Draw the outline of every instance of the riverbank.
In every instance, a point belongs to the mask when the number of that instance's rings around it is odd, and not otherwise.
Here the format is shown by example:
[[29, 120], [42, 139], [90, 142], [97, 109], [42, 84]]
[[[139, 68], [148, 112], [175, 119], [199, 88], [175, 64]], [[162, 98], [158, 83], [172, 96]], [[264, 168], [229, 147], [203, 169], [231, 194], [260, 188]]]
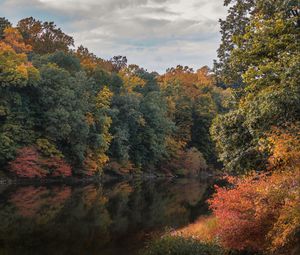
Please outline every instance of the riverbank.
[[159, 174], [147, 173], [131, 175], [113, 175], [105, 174], [102, 176], [82, 177], [48, 178], [11, 178], [6, 176], [2, 174], [0, 177], [0, 185], [9, 185], [14, 184], [12, 185], [23, 184], [21, 185], [29, 184], [27, 185], [34, 184], [51, 184], [60, 183], [64, 184], [97, 183], [104, 183], [118, 181], [128, 181], [141, 179], [139, 180], [149, 180], [153, 179], [157, 180], [162, 179], [187, 179], [191, 178], [193, 179], [198, 178], [203, 180], [215, 178], [219, 178], [221, 176], [215, 173], [213, 174], [208, 172], [204, 172], [197, 176], [182, 176]]

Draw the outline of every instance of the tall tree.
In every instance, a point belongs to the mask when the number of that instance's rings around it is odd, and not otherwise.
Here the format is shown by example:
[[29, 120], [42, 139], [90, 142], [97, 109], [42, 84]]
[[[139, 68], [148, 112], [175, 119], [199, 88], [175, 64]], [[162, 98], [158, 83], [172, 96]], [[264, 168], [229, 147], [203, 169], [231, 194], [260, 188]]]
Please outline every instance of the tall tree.
[[13, 159], [17, 149], [21, 146], [27, 145], [33, 142], [35, 137], [34, 128], [34, 120], [32, 112], [32, 108], [30, 94], [39, 80], [39, 71], [28, 61], [26, 53], [28, 48], [24, 43], [17, 30], [12, 28], [6, 28], [4, 31], [4, 40], [0, 41], [0, 124], [0, 165], [4, 165], [9, 160]]
[[234, 48], [236, 46], [232, 39], [234, 36], [243, 35], [246, 27], [249, 23], [250, 18], [254, 10], [256, 0], [224, 0], [224, 6], [229, 7], [228, 14], [225, 20], [219, 20], [221, 28], [221, 43], [218, 50], [218, 61], [215, 61], [214, 66], [214, 71], [218, 80], [218, 84], [224, 84], [236, 86], [240, 85], [242, 81], [241, 78], [241, 70], [238, 68], [232, 68], [229, 63], [231, 52]]
[[57, 28], [54, 22], [42, 22], [33, 18], [34, 17], [31, 17], [20, 20], [17, 27], [24, 37], [25, 43], [31, 45], [35, 53], [42, 54], [52, 53], [57, 50], [68, 51], [70, 46], [74, 46], [74, 41], [72, 37], [66, 34], [59, 28]]
[[244, 35], [237, 36], [233, 39], [236, 47], [231, 53], [231, 58], [230, 62], [234, 65], [243, 65], [244, 70], [242, 74], [243, 80], [245, 87], [238, 105], [238, 109], [216, 119], [212, 128], [212, 132], [218, 147], [221, 158], [229, 170], [241, 172], [256, 168], [263, 168], [267, 155], [259, 151], [260, 144], [266, 133], [270, 131], [272, 126], [281, 126], [288, 122], [294, 122], [300, 119], [300, 87], [298, 79], [299, 75], [300, 51], [299, 27], [296, 26], [293, 19], [287, 18], [286, 9], [284, 9], [281, 2], [266, 1], [264, 4], [269, 4], [272, 2], [272, 8], [277, 12], [271, 16], [265, 15], [265, 11], [262, 9], [255, 14], [246, 28]]
[[122, 69], [126, 67], [127, 65], [127, 60], [126, 56], [122, 56], [118, 55], [120, 56], [115, 56], [111, 59], [110, 60], [113, 66], [113, 71], [118, 72]]

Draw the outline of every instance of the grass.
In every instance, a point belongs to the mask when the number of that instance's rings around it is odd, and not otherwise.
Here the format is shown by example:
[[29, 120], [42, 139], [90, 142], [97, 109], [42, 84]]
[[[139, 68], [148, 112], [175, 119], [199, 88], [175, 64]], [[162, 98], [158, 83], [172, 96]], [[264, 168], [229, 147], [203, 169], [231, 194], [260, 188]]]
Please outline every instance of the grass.
[[206, 216], [208, 217], [203, 217], [199, 218], [196, 222], [176, 231], [175, 231], [173, 235], [180, 236], [187, 238], [192, 238], [205, 243], [216, 243], [216, 237], [217, 219], [213, 216]]
[[178, 236], [165, 236], [161, 238], [153, 241], [141, 252], [141, 255], [224, 255], [222, 249], [216, 245], [211, 244], [207, 244], [194, 239]]

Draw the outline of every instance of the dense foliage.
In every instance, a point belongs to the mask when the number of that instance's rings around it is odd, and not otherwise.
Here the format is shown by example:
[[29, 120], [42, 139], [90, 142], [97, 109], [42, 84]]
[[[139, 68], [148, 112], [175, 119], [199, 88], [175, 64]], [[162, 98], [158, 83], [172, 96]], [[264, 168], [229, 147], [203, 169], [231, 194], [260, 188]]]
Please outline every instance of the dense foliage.
[[[288, 9], [282, 10], [281, 3], [277, 2], [270, 7], [266, 7], [258, 0], [256, 12], [249, 21], [244, 33], [230, 37], [235, 44], [230, 54], [229, 60], [231, 68], [235, 66], [243, 69], [240, 73], [244, 85], [235, 90], [236, 98], [236, 107], [230, 112], [215, 119], [211, 131], [213, 138], [216, 142], [220, 158], [224, 163], [227, 170], [240, 173], [257, 168], [263, 169], [269, 154], [259, 151], [260, 143], [273, 126], [282, 127], [288, 122], [293, 123], [300, 120], [300, 86], [299, 82], [300, 58], [300, 27], [295, 24], [295, 19], [287, 17], [286, 13]], [[269, 13], [273, 8], [275, 13]], [[270, 1], [264, 1], [265, 5]]]
[[[227, 177], [228, 183], [227, 187], [216, 187], [216, 193], [209, 201], [213, 214], [215, 224], [208, 236], [214, 236], [214, 240], [226, 249], [244, 251], [259, 252], [265, 254], [299, 254], [300, 214], [299, 208], [300, 200], [300, 156], [299, 151], [300, 143], [300, 85], [299, 81], [300, 59], [300, 35], [299, 16], [291, 15], [292, 11], [299, 10], [299, 1], [257, 1], [225, 1], [225, 5], [231, 4], [228, 17], [221, 24], [223, 38], [219, 51], [219, 61], [216, 65], [217, 71], [217, 78], [222, 85], [234, 86], [233, 93], [235, 97], [233, 108], [227, 113], [218, 116], [214, 119], [211, 131], [213, 139], [216, 143], [220, 159], [224, 164], [226, 172], [235, 175]], [[197, 229], [201, 232], [202, 223]]]
[[136, 65], [128, 65], [126, 57], [117, 56], [105, 61], [92, 53], [86, 48], [80, 45], [76, 50], [70, 49], [74, 44], [73, 38], [66, 34], [52, 22], [43, 22], [30, 17], [19, 21], [16, 28], [5, 18], [1, 18], [0, 63], [0, 166], [9, 172], [21, 177], [70, 176], [69, 168], [55, 169], [57, 164], [72, 166], [72, 175], [83, 176], [101, 175], [104, 169], [115, 174], [138, 174], [144, 172], [184, 175], [197, 175], [210, 164], [216, 163], [213, 143], [208, 132], [212, 120], [218, 112], [226, 111], [230, 92], [216, 87], [210, 71], [206, 66], [196, 72], [187, 67], [178, 66], [170, 69], [163, 75], [148, 72]]

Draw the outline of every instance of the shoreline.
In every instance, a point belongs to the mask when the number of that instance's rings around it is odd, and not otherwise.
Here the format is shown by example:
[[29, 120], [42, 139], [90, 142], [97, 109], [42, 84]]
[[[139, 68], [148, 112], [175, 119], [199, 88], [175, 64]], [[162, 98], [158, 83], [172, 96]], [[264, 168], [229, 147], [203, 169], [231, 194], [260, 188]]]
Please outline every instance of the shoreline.
[[179, 179], [188, 179], [192, 178], [199, 179], [204, 179], [219, 178], [219, 174], [213, 173], [204, 172], [197, 176], [182, 176], [155, 174], [150, 174], [144, 173], [146, 174], [132, 175], [120, 175], [116, 176], [108, 175], [104, 175], [100, 177], [96, 176], [90, 177], [77, 177], [55, 178], [34, 178], [30, 179], [26, 178], [18, 178], [0, 177], [0, 185], [21, 185], [44, 184], [67, 184], [71, 185], [75, 184], [92, 183], [105, 183], [117, 181], [118, 182], [123, 181], [142, 180], [146, 180]]

